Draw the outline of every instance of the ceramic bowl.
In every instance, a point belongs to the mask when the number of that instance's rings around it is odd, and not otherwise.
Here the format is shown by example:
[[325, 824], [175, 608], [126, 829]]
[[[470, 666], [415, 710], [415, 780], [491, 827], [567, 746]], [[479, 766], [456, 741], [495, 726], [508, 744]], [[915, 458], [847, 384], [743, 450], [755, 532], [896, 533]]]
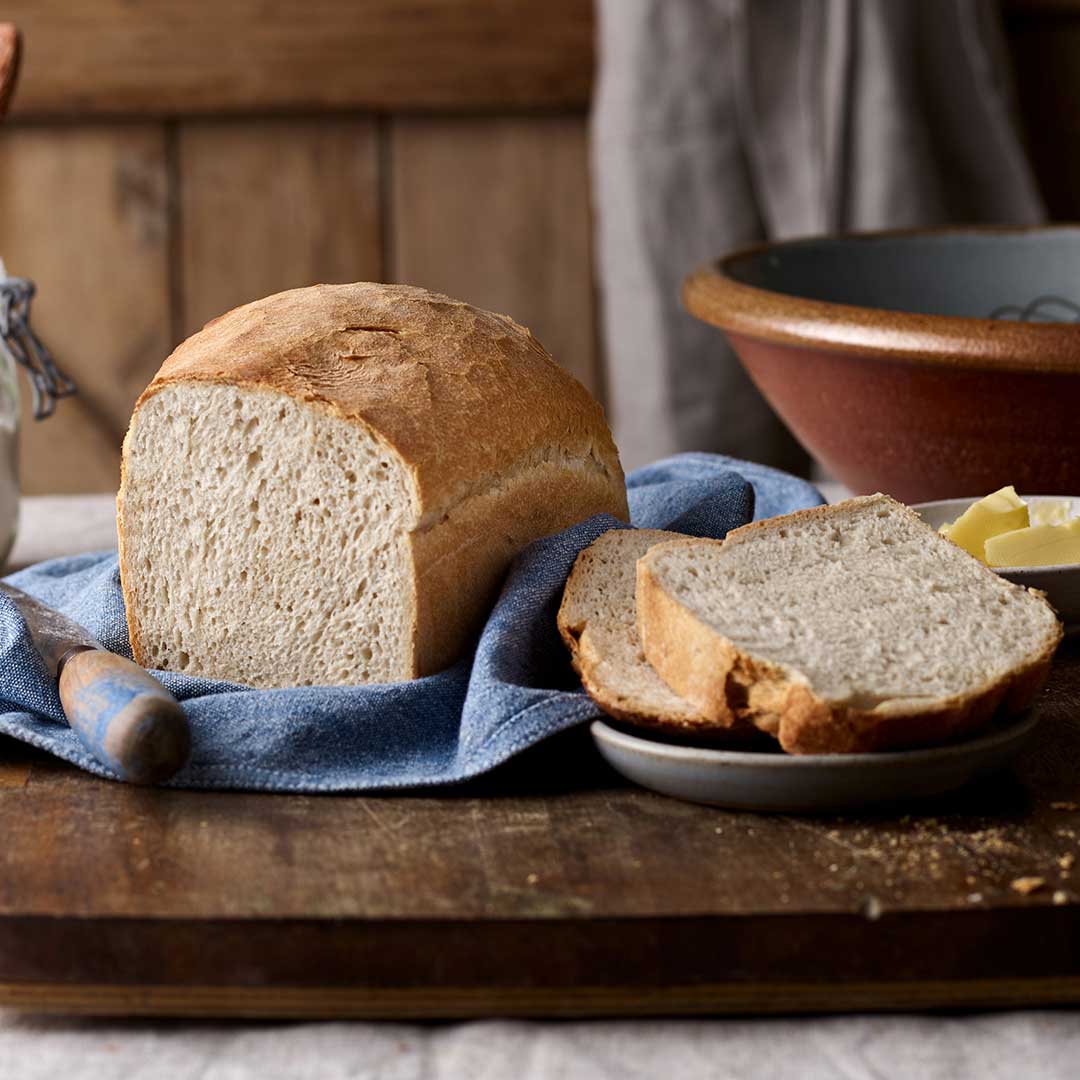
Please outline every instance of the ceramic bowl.
[[[1080, 563], [1053, 566], [1033, 567], [994, 567], [995, 572], [1020, 585], [1043, 590], [1069, 632], [1080, 630]], [[945, 523], [954, 521], [980, 497], [952, 499], [917, 504], [912, 507], [935, 530]], [[1080, 497], [1070, 497], [1071, 511], [1074, 516], [1080, 513]], [[1039, 502], [1051, 497], [1023, 495], [1024, 501], [1030, 504]]]
[[781, 752], [748, 752], [668, 744], [632, 734], [597, 720], [590, 726], [594, 741], [604, 759], [627, 779], [663, 794], [693, 802], [754, 811], [819, 812], [846, 810], [938, 797], [1000, 770], [1017, 755], [1035, 730], [1039, 714], [1033, 709], [1006, 725], [964, 742], [933, 748], [870, 754], [789, 756]]
[[695, 272], [685, 283], [684, 298], [690, 313], [724, 331], [753, 380], [794, 434], [840, 481], [857, 494], [881, 490], [909, 503], [946, 498], [960, 491], [991, 491], [1011, 482], [1017, 489], [1062, 494], [1080, 491], [1080, 326], [1072, 321], [1080, 317], [1080, 227], [960, 229], [830, 237], [772, 244], [739, 252]]

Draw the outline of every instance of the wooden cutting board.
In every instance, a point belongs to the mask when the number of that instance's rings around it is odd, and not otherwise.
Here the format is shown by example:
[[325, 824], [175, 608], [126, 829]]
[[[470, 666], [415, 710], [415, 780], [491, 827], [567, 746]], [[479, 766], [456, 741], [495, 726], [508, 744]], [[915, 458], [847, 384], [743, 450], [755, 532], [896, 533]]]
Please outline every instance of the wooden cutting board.
[[0, 741], [0, 1006], [66, 1012], [227, 1016], [409, 1017], [672, 1014], [1034, 1005], [1080, 1001], [1080, 642], [1066, 644], [1040, 706], [1045, 720], [1014, 772], [920, 811], [814, 818], [725, 812], [681, 803], [629, 787], [601, 764], [583, 731], [554, 740], [482, 783], [434, 796], [322, 797], [145, 790], [100, 781], [9, 741]]

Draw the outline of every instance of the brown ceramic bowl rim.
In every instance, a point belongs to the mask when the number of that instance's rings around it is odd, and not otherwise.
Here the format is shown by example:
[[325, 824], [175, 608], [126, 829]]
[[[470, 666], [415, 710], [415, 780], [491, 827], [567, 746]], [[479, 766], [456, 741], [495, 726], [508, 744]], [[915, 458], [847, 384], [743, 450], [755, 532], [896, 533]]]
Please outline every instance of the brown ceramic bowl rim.
[[690, 314], [723, 330], [772, 343], [950, 367], [973, 367], [1011, 371], [1080, 372], [1080, 325], [924, 314], [844, 304], [786, 294], [746, 284], [733, 277], [731, 269], [736, 262], [824, 238], [856, 241], [940, 235], [990, 235], [1080, 231], [1080, 224], [1056, 224], [1045, 226], [965, 226], [861, 232], [803, 238], [744, 247], [696, 270], [683, 283], [683, 301]]

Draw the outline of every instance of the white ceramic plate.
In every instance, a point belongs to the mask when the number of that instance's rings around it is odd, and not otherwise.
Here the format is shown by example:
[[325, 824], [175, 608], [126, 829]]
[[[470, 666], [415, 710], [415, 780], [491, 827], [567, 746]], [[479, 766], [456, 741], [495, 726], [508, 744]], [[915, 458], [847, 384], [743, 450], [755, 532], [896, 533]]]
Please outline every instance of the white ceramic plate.
[[[1080, 563], [1054, 566], [1036, 567], [993, 567], [995, 571], [1009, 580], [1022, 585], [1042, 590], [1058, 613], [1067, 630], [1073, 632], [1080, 630]], [[972, 497], [917, 504], [912, 507], [926, 523], [936, 529], [945, 523], [953, 521], [979, 498]], [[1029, 504], [1050, 500], [1061, 501], [1064, 496], [1038, 496], [1020, 495]], [[1073, 516], [1080, 512], [1080, 497], [1068, 498]]]
[[934, 748], [872, 754], [822, 755], [787, 755], [781, 752], [752, 752], [693, 747], [654, 741], [596, 721], [591, 726], [592, 737], [605, 760], [627, 779], [663, 794], [693, 802], [757, 811], [815, 812], [857, 809], [883, 803], [900, 803], [943, 795], [970, 782], [993, 774], [1011, 761], [1029, 739], [1039, 720], [1033, 709], [1012, 722], [965, 742]]

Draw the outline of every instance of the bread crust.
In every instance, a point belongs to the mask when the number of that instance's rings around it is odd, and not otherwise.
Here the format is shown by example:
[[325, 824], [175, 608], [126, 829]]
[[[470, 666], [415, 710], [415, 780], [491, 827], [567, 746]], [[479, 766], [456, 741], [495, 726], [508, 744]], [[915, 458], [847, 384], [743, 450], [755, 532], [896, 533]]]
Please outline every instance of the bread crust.
[[175, 349], [135, 404], [134, 416], [148, 399], [172, 383], [189, 381], [274, 390], [364, 425], [391, 446], [415, 475], [420, 525], [437, 519], [455, 503], [498, 481], [506, 470], [531, 451], [558, 446], [583, 459], [589, 453], [621, 483], [623, 471], [601, 407], [575, 378], [558, 366], [531, 333], [511, 319], [416, 287], [371, 283], [314, 286], [282, 292], [242, 306], [214, 319]]
[[[586, 586], [598, 548], [605, 543], [609, 533], [605, 533], [578, 554], [565, 587], [557, 618], [559, 632], [570, 654], [571, 662], [589, 696], [608, 715], [624, 723], [685, 740], [744, 746], [749, 742], [762, 741], [762, 735], [753, 725], [734, 717], [729, 725], [720, 727], [686, 702], [681, 702], [682, 707], [660, 711], [650, 707], [632, 693], [604, 674], [604, 668], [609, 659], [590, 620], [580, 616], [576, 592]], [[642, 530], [658, 543], [677, 538], [678, 534], [655, 530]]]
[[437, 527], [413, 533], [411, 539], [417, 588], [417, 671], [422, 674], [438, 671], [457, 658], [461, 643], [477, 632], [494, 603], [506, 569], [514, 555], [534, 539], [552, 534], [601, 512], [626, 520], [625, 488], [614, 489], [609, 479], [591, 469], [579, 474], [538, 467], [516, 475], [501, 488], [458, 504]]
[[[182, 383], [214, 384], [280, 393], [363, 427], [400, 458], [413, 487], [410, 539], [415, 582], [413, 676], [434, 672], [453, 660], [486, 615], [510, 558], [527, 542], [600, 512], [628, 519], [623, 472], [601, 407], [578, 381], [558, 366], [529, 332], [510, 319], [422, 289], [372, 282], [293, 289], [240, 307], [212, 321], [173, 351], [135, 405], [132, 427], [146, 402], [166, 387]], [[130, 577], [130, 553], [125, 541], [124, 498], [129, 482], [127, 438], [122, 457], [118, 517], [121, 581]], [[131, 647], [138, 663], [149, 664], [136, 604], [126, 604]]]
[[[782, 748], [792, 755], [871, 752], [941, 744], [965, 737], [986, 726], [999, 709], [1010, 715], [1029, 708], [1045, 681], [1063, 632], [1059, 621], [1056, 634], [1030, 662], [970, 692], [916, 706], [884, 704], [869, 710], [832, 703], [817, 695], [801, 672], [747, 653], [699, 619], [664, 588], [653, 574], [651, 561], [662, 548], [706, 544], [728, 545], [751, 542], [760, 535], [812, 516], [842, 516], [851, 506], [843, 504], [809, 509], [750, 524], [732, 531], [724, 541], [686, 540], [655, 546], [638, 562], [636, 595], [638, 628], [645, 656], [669, 686], [699, 709], [713, 724], [728, 725], [738, 717], [777, 737]], [[1045, 595], [1035, 590], [1027, 590], [1046, 604]], [[888, 500], [916, 519], [910, 508]], [[997, 578], [988, 567], [982, 571]]]

